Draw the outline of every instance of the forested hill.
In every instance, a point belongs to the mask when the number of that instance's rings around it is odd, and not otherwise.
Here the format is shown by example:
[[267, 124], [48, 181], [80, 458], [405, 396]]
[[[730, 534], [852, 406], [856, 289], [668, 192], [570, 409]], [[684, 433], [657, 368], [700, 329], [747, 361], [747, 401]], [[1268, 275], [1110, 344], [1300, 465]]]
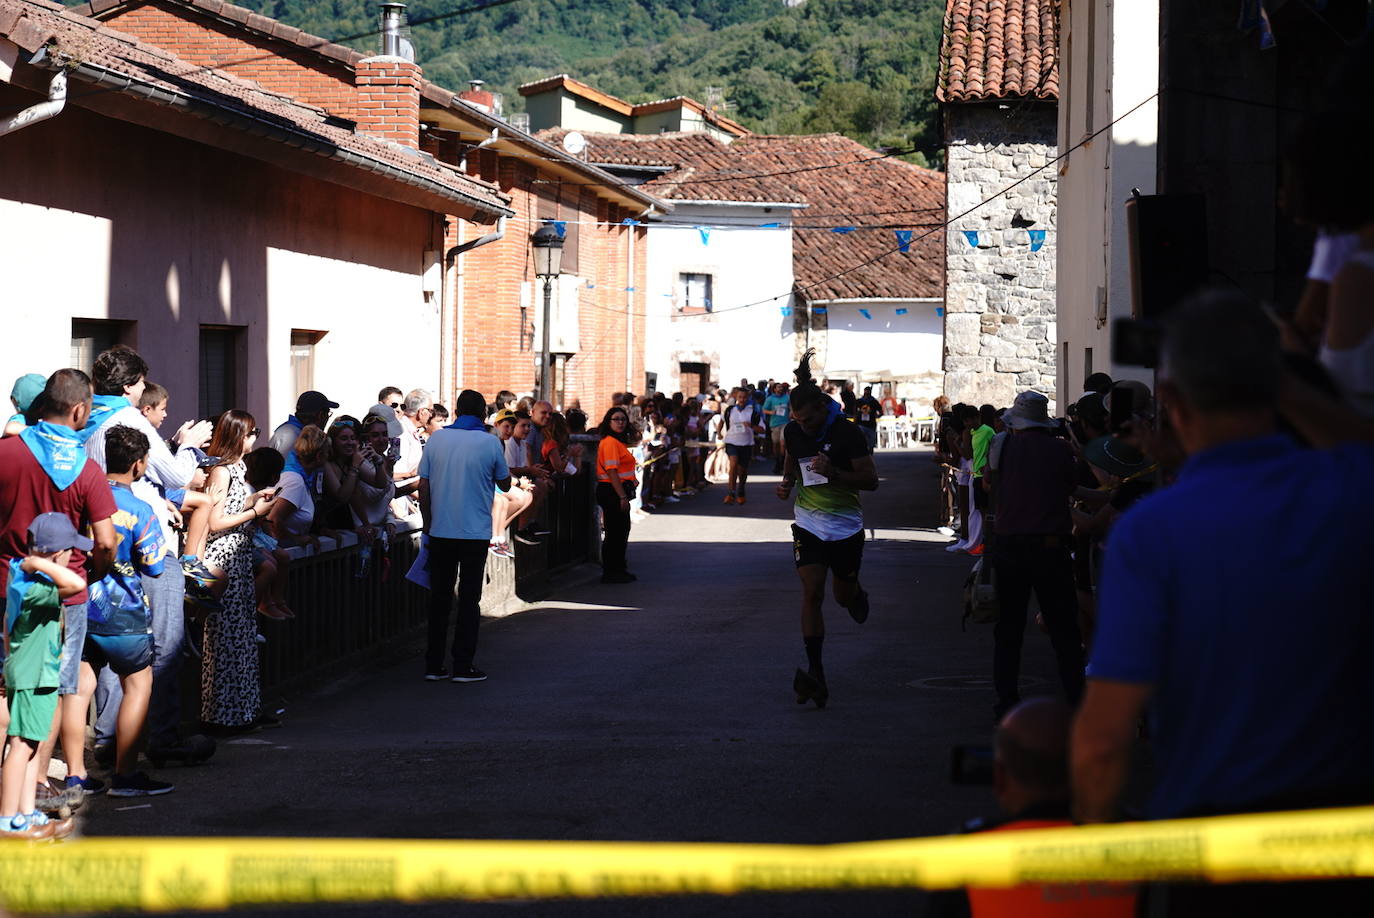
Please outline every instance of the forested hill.
[[[933, 94], [944, 3], [940, 0], [811, 0], [789, 9], [782, 0], [517, 0], [502, 6], [415, 26], [411, 37], [428, 78], [451, 89], [462, 89], [470, 78], [486, 79], [490, 89], [504, 94], [507, 114], [524, 109], [516, 87], [525, 82], [564, 72], [633, 103], [684, 94], [707, 102], [708, 88], [723, 88], [728, 115], [757, 131], [783, 133], [841, 132], [872, 147], [918, 147], [931, 165], [939, 160], [939, 131]], [[234, 0], [240, 4], [318, 35], [333, 38], [375, 30], [376, 0]], [[479, 4], [482, 0], [412, 0], [407, 11], [413, 22]], [[349, 42], [362, 50], [374, 50], [378, 42], [373, 38]]]

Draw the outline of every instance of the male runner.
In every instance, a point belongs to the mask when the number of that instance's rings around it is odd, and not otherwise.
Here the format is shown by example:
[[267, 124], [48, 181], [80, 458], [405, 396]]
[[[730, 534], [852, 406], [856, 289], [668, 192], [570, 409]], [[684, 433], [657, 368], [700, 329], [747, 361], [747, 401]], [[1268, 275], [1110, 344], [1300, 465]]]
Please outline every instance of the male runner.
[[828, 570], [834, 573], [833, 596], [858, 624], [865, 622], [869, 611], [868, 593], [858, 583], [865, 529], [858, 491], [878, 489], [878, 479], [872, 455], [864, 435], [843, 414], [840, 406], [816, 385], [809, 365], [814, 350], [807, 350], [796, 371], [797, 385], [789, 395], [793, 420], [783, 429], [788, 462], [776, 494], [786, 501], [799, 480], [802, 485], [795, 504], [794, 557], [803, 588], [801, 623], [809, 670], [797, 670], [793, 683], [799, 705], [811, 701], [823, 709], [829, 697], [822, 662], [824, 623], [821, 610]]

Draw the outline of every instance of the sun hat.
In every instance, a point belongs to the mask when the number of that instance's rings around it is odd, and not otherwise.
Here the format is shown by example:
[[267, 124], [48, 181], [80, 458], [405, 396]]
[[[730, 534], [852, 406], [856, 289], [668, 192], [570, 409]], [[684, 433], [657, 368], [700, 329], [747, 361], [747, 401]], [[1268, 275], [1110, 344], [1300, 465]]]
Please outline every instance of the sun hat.
[[1084, 458], [1092, 465], [1117, 478], [1126, 478], [1146, 470], [1151, 465], [1143, 454], [1134, 447], [1117, 438], [1107, 435], [1091, 440], [1084, 448]]
[[16, 379], [10, 394], [17, 406], [17, 410], [21, 413], [26, 413], [38, 395], [42, 393], [46, 385], [46, 379], [38, 374], [30, 373]]
[[1022, 430], [1030, 428], [1054, 428], [1054, 422], [1048, 417], [1048, 400], [1043, 394], [1032, 391], [1024, 391], [1017, 396], [1010, 410], [1005, 413], [1003, 420], [1006, 425], [1015, 430]]

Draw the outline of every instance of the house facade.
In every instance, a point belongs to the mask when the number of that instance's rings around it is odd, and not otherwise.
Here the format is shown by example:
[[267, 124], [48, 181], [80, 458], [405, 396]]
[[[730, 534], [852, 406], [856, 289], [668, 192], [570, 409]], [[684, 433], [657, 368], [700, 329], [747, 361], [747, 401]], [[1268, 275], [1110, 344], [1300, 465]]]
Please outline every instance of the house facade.
[[[231, 407], [248, 408], [265, 428], [287, 416], [300, 390], [319, 387], [353, 413], [375, 402], [377, 388], [395, 379], [436, 387], [440, 374], [440, 270], [445, 218], [486, 226], [513, 215], [507, 197], [490, 184], [406, 151], [399, 144], [355, 128], [226, 71], [214, 70], [42, 0], [0, 0], [0, 111], [46, 113], [0, 137], [0, 272], [5, 278], [8, 334], [0, 338], [0, 358], [12, 376], [73, 365], [89, 368], [96, 354], [113, 343], [128, 343], [147, 356], [154, 378], [172, 392], [172, 417], [208, 417]], [[39, 109], [60, 73], [71, 85], [63, 104]], [[416, 343], [410, 348], [393, 346], [399, 328]]]
[[947, 177], [946, 298], [944, 353], [945, 393], [957, 403], [1009, 405], [1018, 392], [1031, 389], [1056, 398], [1059, 342], [1064, 332], [1057, 318], [1059, 231], [1057, 156], [1059, 74], [1057, 0], [1020, 0], [1011, 4], [984, 0], [947, 0], [937, 93], [943, 111]]
[[[474, 388], [491, 397], [499, 390], [534, 393], [541, 377], [543, 284], [535, 275], [529, 236], [546, 221], [554, 221], [565, 233], [563, 276], [552, 283], [550, 386], [557, 405], [577, 403], [592, 413], [609, 404], [610, 395], [642, 376], [643, 326], [632, 314], [643, 310], [644, 230], [633, 221], [665, 207], [659, 200], [500, 119], [490, 95], [477, 87], [458, 93], [428, 82], [413, 61], [390, 59], [388, 72], [372, 76], [377, 57], [337, 45], [219, 0], [96, 0], [86, 10], [113, 27], [153, 41], [169, 41], [189, 59], [207, 66], [231, 64], [234, 74], [319, 108], [330, 117], [354, 121], [361, 129], [373, 124], [409, 156], [452, 169], [496, 190], [509, 205], [502, 218], [479, 224], [450, 211], [442, 222], [435, 245], [433, 305], [437, 324], [431, 342], [439, 344], [439, 366], [430, 387], [447, 403], [463, 388]], [[389, 91], [404, 90], [403, 109], [382, 108]], [[409, 389], [409, 376], [383, 381]]]
[[519, 91], [524, 98], [529, 121], [529, 130], [533, 132], [560, 128], [572, 131], [649, 135], [653, 134], [702, 132], [726, 142], [749, 133], [747, 129], [710, 106], [685, 96], [633, 104], [601, 91], [566, 74], [562, 74], [520, 86]]

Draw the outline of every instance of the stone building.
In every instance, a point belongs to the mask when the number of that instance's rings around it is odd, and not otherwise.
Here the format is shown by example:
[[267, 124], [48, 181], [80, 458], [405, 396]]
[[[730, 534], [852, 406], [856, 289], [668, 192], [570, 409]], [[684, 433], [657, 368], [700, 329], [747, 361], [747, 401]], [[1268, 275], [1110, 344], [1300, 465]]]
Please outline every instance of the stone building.
[[945, 392], [955, 401], [1008, 405], [1018, 392], [1030, 388], [1056, 399], [1056, 172], [1059, 0], [948, 0], [936, 94], [943, 107], [947, 160], [946, 307], [944, 337]]

